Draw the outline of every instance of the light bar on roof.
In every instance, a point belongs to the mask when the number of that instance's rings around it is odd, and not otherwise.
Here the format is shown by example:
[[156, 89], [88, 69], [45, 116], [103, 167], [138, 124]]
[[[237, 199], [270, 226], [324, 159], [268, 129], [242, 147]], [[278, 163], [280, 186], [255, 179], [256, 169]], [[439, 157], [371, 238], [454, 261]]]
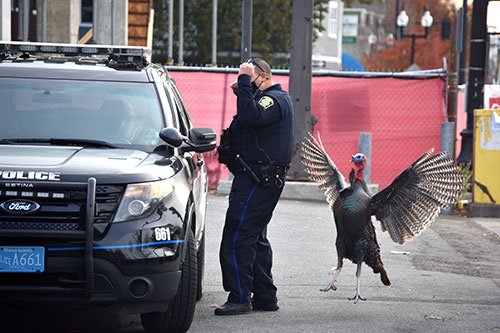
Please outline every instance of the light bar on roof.
[[131, 46], [105, 45], [75, 44], [51, 43], [26, 42], [8, 41], [0, 41], [0, 52], [4, 52], [12, 54], [24, 53], [37, 54], [51, 53], [54, 54], [82, 55], [82, 56], [95, 55], [104, 55], [119, 54], [141, 56], [146, 58], [151, 56], [151, 49], [144, 47]]
[[58, 51], [58, 47], [50, 45], [44, 45], [39, 47], [42, 52], [50, 53], [54, 53]]
[[29, 52], [33, 51], [37, 51], [38, 49], [38, 47], [34, 45], [19, 45], [19, 50], [22, 51]]
[[78, 52], [78, 48], [74, 46], [61, 46], [60, 49], [61, 52], [64, 53], [68, 53], [77, 54]]

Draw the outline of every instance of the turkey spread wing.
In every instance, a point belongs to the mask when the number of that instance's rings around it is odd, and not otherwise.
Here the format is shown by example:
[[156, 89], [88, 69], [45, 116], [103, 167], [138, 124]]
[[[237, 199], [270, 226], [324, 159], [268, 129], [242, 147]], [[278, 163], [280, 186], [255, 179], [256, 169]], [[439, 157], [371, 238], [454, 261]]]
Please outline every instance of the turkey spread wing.
[[431, 156], [434, 149], [430, 149], [397, 177], [391, 184], [373, 197], [370, 204], [370, 212], [381, 222], [383, 231], [388, 231], [394, 242], [401, 244], [416, 237], [434, 221], [442, 208], [446, 208], [448, 204], [456, 203], [458, 197], [463, 187], [463, 176], [458, 170], [453, 160], [443, 152]]
[[328, 202], [330, 208], [333, 212], [333, 206], [341, 191], [347, 187], [345, 179], [326, 152], [318, 134], [318, 143], [311, 133], [308, 133], [302, 142], [301, 159], [302, 164], [305, 166], [305, 171], [309, 174], [309, 178], [314, 181], [319, 183], [319, 187], [325, 190], [326, 201]]

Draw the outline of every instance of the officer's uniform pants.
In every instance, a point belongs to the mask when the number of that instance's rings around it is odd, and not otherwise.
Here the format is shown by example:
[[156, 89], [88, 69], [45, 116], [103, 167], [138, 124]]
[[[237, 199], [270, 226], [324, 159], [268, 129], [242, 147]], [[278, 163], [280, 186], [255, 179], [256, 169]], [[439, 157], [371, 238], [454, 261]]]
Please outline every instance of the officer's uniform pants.
[[272, 251], [271, 246], [266, 236], [267, 230], [267, 225], [271, 219], [273, 211], [280, 197], [283, 187], [278, 187], [274, 184], [265, 188], [253, 182], [247, 174], [239, 173], [233, 180], [231, 191], [229, 197], [229, 206], [227, 210], [220, 251], [220, 259], [223, 276], [223, 285], [225, 290], [229, 292], [228, 301], [234, 303], [249, 303], [252, 292], [255, 299], [263, 303], [277, 303], [276, 290], [271, 272], [272, 262]]

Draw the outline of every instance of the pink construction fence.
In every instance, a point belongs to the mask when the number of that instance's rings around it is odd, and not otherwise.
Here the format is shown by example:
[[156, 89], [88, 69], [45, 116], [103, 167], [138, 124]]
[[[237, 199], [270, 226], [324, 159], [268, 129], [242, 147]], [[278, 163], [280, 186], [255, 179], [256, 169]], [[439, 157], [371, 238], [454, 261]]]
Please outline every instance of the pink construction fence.
[[[385, 187], [403, 170], [422, 154], [430, 148], [440, 149], [441, 124], [448, 120], [446, 110], [447, 84], [445, 75], [383, 75], [342, 77], [333, 75], [312, 76], [312, 115], [318, 119], [314, 127], [315, 136], [319, 133], [327, 151], [345, 176], [350, 172], [350, 156], [358, 151], [358, 139], [360, 133], [372, 133], [371, 183]], [[228, 86], [237, 78], [236, 72], [184, 71], [171, 70], [170, 74], [175, 79], [195, 127], [209, 127], [214, 129], [219, 136], [222, 129], [228, 126], [236, 112], [236, 98]], [[224, 166], [217, 163], [215, 152], [206, 153], [205, 159], [209, 174], [209, 187], [215, 190], [220, 179], [227, 179], [230, 173]], [[287, 90], [289, 78], [287, 75], [274, 74], [274, 81], [283, 85]], [[465, 113], [459, 111], [457, 134], [465, 125]]]

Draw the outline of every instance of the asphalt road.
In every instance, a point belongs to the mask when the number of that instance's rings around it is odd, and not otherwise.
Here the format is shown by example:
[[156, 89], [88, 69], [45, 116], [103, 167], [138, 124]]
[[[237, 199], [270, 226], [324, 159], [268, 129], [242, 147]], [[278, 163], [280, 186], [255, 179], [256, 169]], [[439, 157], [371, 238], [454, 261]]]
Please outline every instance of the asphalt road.
[[[338, 278], [338, 290], [325, 293], [318, 291], [331, 280], [330, 268], [336, 264], [335, 239], [336, 234], [332, 216], [325, 203], [281, 200], [278, 205], [268, 231], [268, 236], [274, 249], [274, 263], [273, 272], [278, 291], [280, 310], [276, 312], [255, 312], [245, 315], [225, 317], [214, 316], [213, 311], [216, 306], [225, 302], [227, 296], [222, 287], [218, 255], [219, 244], [227, 201], [227, 197], [220, 195], [210, 195], [207, 209], [206, 270], [203, 299], [197, 303], [195, 318], [189, 332], [301, 332], [500, 332], [500, 239], [494, 234], [465, 218], [453, 217], [441, 217], [418, 238], [402, 246], [392, 243], [388, 235], [381, 233], [377, 224], [378, 239], [381, 244], [381, 255], [393, 286], [389, 288], [383, 286], [379, 279], [367, 266], [363, 266], [361, 285], [361, 294], [368, 299], [355, 304], [348, 300], [355, 292], [355, 265], [346, 261], [342, 272]], [[89, 314], [82, 315], [79, 321], [94, 324], [96, 330], [99, 325], [107, 325], [103, 332], [143, 332], [137, 315], [120, 318], [118, 324], [100, 312], [89, 319]], [[79, 323], [75, 320], [75, 330]]]

